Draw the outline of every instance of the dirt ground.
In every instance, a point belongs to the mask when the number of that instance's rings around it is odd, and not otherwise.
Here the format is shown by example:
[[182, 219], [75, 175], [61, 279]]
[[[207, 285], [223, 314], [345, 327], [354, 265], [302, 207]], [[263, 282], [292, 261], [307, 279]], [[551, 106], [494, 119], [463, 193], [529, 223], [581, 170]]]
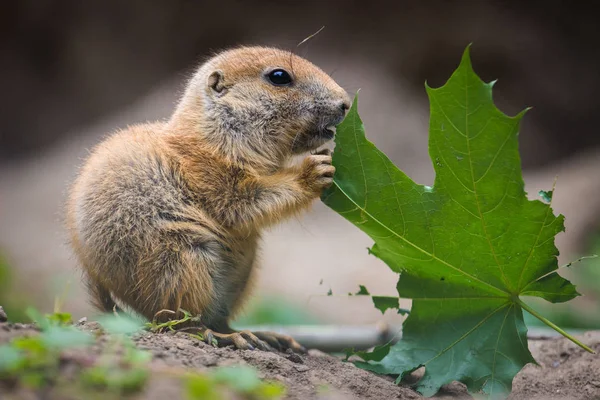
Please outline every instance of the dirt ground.
[[[130, 397], [134, 399], [176, 399], [184, 397], [181, 381], [174, 378], [185, 371], [194, 370], [200, 372], [219, 366], [240, 365], [250, 365], [256, 368], [262, 378], [280, 382], [287, 387], [287, 399], [318, 399], [322, 400], [353, 399], [418, 399], [423, 398], [406, 383], [397, 387], [390, 377], [379, 376], [357, 368], [352, 364], [316, 350], [311, 350], [305, 355], [299, 355], [257, 351], [243, 351], [230, 348], [214, 348], [181, 332], [157, 334], [147, 332], [137, 336], [134, 341], [139, 348], [152, 352], [151, 377], [143, 392]], [[511, 400], [600, 399], [600, 359], [597, 354], [590, 354], [565, 339], [531, 339], [530, 348], [540, 366], [528, 365], [514, 379]], [[84, 360], [90, 360], [102, 353], [106, 338], [100, 335], [96, 344], [86, 349], [64, 354], [61, 367], [65, 374], [73, 373]], [[12, 390], [0, 386], [0, 399], [77, 399], [82, 397], [47, 392], [42, 398], [32, 392]], [[0, 323], [0, 345], [15, 337], [38, 334], [36, 329], [30, 325], [5, 323]], [[463, 385], [456, 382], [443, 388], [436, 398], [443, 399], [470, 399]], [[580, 338], [596, 351], [600, 351], [600, 331], [587, 333]], [[78, 324], [82, 330], [95, 331], [99, 325], [93, 322]], [[407, 380], [415, 382], [418, 378], [418, 370]]]

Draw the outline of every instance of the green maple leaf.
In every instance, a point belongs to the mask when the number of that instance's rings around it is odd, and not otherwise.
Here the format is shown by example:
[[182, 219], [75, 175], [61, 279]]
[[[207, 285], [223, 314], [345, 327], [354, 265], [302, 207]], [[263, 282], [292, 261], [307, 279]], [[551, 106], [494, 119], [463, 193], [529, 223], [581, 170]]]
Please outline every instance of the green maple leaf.
[[427, 370], [416, 388], [427, 397], [435, 394], [441, 386], [455, 380], [465, 383], [471, 392], [483, 391], [494, 397], [510, 393], [513, 378], [524, 365], [534, 361], [527, 347], [527, 329], [523, 320], [523, 308], [585, 349], [592, 351], [537, 313], [521, 300], [521, 296], [537, 296], [552, 302], [565, 302], [578, 295], [574, 286], [556, 273], [558, 252], [554, 243], [555, 235], [564, 230], [563, 217], [554, 215], [549, 204], [528, 200], [525, 193], [518, 150], [519, 123], [525, 112], [510, 118], [496, 108], [492, 99], [492, 83], [484, 83], [472, 70], [468, 47], [457, 69], [445, 85], [436, 89], [426, 87], [430, 102], [430, 128], [429, 151], [436, 174], [434, 188], [416, 184], [401, 171], [365, 137], [364, 128], [357, 111], [357, 98], [343, 123], [338, 127], [333, 162], [336, 167], [334, 185], [321, 198], [326, 204], [369, 235], [376, 242], [370, 251], [401, 276], [397, 286], [400, 297], [413, 299], [412, 310], [403, 327], [403, 337], [381, 361], [358, 363], [361, 367], [381, 373], [403, 375], [423, 365]]

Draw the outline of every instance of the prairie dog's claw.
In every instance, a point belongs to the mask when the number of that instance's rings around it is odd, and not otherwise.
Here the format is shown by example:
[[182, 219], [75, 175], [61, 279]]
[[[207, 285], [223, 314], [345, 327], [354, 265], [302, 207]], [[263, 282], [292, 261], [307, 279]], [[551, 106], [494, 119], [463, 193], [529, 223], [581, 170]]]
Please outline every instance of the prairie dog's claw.
[[297, 353], [306, 353], [307, 349], [291, 337], [286, 335], [273, 332], [254, 332], [254, 335], [260, 339], [268, 343], [273, 347], [281, 351], [289, 349]]
[[324, 189], [332, 185], [335, 168], [332, 164], [332, 158], [328, 149], [326, 149], [329, 154], [315, 154], [307, 156], [304, 160], [302, 166], [302, 171], [300, 176], [300, 180], [305, 187], [310, 191], [318, 195]]
[[243, 331], [226, 334], [219, 333], [207, 328], [198, 328], [197, 331], [202, 337], [204, 342], [213, 346], [215, 341], [218, 347], [222, 347], [232, 345], [237, 349], [244, 350], [252, 350], [257, 349], [265, 351], [273, 351], [272, 347], [249, 331]]
[[325, 155], [329, 156], [333, 153], [332, 152], [329, 148], [324, 148], [318, 151], [313, 152], [315, 153], [311, 153], [311, 154], [316, 155]]
[[[208, 328], [203, 327], [199, 328], [193, 328], [193, 331], [201, 335], [204, 342], [213, 346], [215, 341], [218, 347], [222, 347], [232, 345], [237, 349], [244, 350], [255, 350], [272, 351], [276, 350], [281, 351], [285, 351], [289, 349], [297, 353], [306, 353], [307, 350], [290, 336], [285, 335], [272, 332], [251, 332], [246, 330], [242, 331], [225, 334], [215, 332]], [[190, 328], [185, 330], [189, 332]]]

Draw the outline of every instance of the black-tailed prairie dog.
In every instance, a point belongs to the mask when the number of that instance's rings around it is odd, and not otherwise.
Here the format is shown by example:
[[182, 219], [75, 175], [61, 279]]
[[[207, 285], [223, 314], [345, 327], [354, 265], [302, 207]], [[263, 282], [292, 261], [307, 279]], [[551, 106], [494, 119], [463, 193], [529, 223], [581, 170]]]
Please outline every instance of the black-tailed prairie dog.
[[[200, 317], [200, 327], [206, 341], [234, 345], [239, 348], [302, 348], [292, 338], [268, 332], [234, 332], [227, 322], [240, 308], [250, 290], [256, 264], [259, 238], [263, 229], [307, 208], [332, 181], [334, 170], [328, 150], [314, 153], [317, 148], [333, 138], [335, 125], [341, 121], [350, 105], [348, 94], [323, 71], [306, 60], [287, 51], [262, 47], [242, 47], [220, 53], [207, 61], [194, 74], [169, 121], [131, 126], [112, 135], [94, 148], [71, 189], [67, 209], [67, 222], [72, 244], [96, 307], [110, 312], [119, 303], [151, 320], [161, 310], [185, 310]], [[303, 153], [307, 155], [299, 166], [285, 166], [290, 157]]]

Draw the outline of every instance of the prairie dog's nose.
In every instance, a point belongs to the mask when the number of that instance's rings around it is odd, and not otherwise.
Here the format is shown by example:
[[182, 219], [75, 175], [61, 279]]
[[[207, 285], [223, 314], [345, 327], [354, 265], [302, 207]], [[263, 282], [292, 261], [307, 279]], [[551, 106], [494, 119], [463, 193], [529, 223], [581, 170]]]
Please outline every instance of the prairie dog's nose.
[[344, 100], [340, 100], [337, 104], [338, 116], [338, 123], [342, 121], [344, 118], [351, 105], [349, 99], [342, 99]]
[[350, 102], [346, 100], [340, 100], [332, 104], [332, 109], [330, 110], [334, 113], [330, 115], [336, 120], [333, 123], [333, 125], [336, 125], [340, 123], [345, 118], [346, 114], [350, 107]]
[[351, 105], [349, 100], [342, 100], [340, 103], [340, 108], [344, 114], [350, 109]]

